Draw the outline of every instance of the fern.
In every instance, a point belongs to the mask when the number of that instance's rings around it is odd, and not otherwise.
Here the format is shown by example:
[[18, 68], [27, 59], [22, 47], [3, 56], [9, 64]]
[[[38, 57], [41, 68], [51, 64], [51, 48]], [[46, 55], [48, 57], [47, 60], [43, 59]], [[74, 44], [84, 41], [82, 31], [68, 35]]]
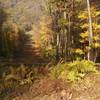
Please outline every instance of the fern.
[[60, 64], [56, 65], [53, 69], [52, 67], [51, 73], [52, 77], [56, 79], [60, 79], [72, 81], [73, 82], [78, 80], [84, 77], [86, 74], [91, 72], [92, 73], [96, 73], [97, 71], [95, 65], [95, 63], [90, 61], [84, 60], [80, 60], [82, 61], [76, 60], [78, 61], [70, 62], [68, 65], [67, 63], [63, 64]]
[[55, 79], [59, 79], [60, 75], [64, 72], [65, 69], [66, 71], [67, 66], [66, 68], [67, 64], [60, 64], [62, 63], [58, 64], [51, 69], [51, 76]]

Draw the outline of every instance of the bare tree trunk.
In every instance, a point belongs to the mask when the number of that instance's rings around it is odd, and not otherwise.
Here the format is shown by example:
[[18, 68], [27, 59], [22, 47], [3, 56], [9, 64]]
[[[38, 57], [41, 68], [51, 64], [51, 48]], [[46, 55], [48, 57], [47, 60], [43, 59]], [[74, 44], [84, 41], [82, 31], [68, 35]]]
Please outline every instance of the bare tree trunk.
[[56, 41], [57, 39], [56, 43], [57, 41], [56, 45], [57, 43], [56, 48], [56, 59], [58, 62], [59, 58], [59, 34], [57, 34], [57, 38]]
[[[93, 35], [92, 22], [91, 12], [90, 7], [90, 2], [91, 1], [87, 0], [87, 4], [88, 14], [89, 26], [89, 47], [92, 45], [93, 41]], [[91, 53], [92, 55], [92, 51], [91, 49], [88, 53], [88, 60], [92, 60], [92, 56]]]
[[71, 17], [69, 13], [68, 16], [68, 30], [67, 41], [68, 41], [67, 45], [68, 49], [68, 55], [69, 59], [68, 60], [72, 59], [70, 58], [70, 54], [71, 44]]
[[[64, 58], [66, 62], [68, 57], [67, 54], [67, 30], [65, 26], [64, 31], [64, 35], [66, 36], [65, 39], [65, 51], [64, 49], [65, 53]], [[64, 19], [67, 20], [67, 15], [65, 10], [64, 15]]]

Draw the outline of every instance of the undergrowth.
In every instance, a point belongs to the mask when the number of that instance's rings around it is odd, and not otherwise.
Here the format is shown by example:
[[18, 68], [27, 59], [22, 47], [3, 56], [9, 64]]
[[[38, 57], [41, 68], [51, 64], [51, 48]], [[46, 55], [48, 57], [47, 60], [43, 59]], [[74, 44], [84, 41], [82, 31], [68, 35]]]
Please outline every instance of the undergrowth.
[[95, 73], [99, 72], [96, 70], [95, 63], [91, 61], [83, 60], [79, 61], [78, 59], [77, 61], [75, 61], [68, 63], [60, 63], [55, 66], [51, 69], [51, 77], [55, 79], [61, 79], [66, 80], [72, 82], [78, 81], [79, 80], [83, 78], [84, 78], [85, 75], [89, 73]]
[[19, 86], [30, 85], [33, 83], [34, 83], [34, 81], [39, 79], [44, 76], [47, 72], [47, 69], [44, 67], [38, 67], [34, 66], [32, 67], [26, 66], [22, 64], [21, 65], [16, 67], [17, 66], [0, 66], [1, 71], [0, 76], [0, 99], [4, 97], [9, 93], [15, 89], [15, 88]]

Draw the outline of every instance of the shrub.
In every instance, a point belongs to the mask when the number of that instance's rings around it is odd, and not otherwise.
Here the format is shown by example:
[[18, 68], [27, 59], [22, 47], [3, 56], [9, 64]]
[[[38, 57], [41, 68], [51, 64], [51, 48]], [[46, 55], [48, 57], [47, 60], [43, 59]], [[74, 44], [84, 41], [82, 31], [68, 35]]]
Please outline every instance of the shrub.
[[51, 76], [56, 79], [61, 79], [68, 80], [73, 82], [78, 80], [84, 77], [86, 74], [91, 72], [92, 73], [96, 73], [97, 71], [95, 65], [95, 63], [90, 61], [85, 60], [81, 60], [81, 61], [78, 60], [73, 62], [67, 63], [65, 63], [61, 64], [61, 63], [57, 65], [53, 68], [52, 68], [51, 72]]
[[58, 78], [62, 75], [60, 74], [64, 74], [62, 73], [65, 72], [65, 71], [67, 67], [66, 68], [67, 64], [64, 64], [60, 63], [58, 64], [51, 69], [51, 74], [52, 78], [56, 79], [60, 79]]

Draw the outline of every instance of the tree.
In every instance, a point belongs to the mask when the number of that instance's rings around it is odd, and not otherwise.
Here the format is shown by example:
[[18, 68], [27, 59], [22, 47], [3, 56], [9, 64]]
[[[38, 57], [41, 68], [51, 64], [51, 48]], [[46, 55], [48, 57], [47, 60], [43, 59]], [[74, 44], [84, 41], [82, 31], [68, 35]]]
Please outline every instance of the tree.
[[1, 47], [0, 51], [0, 55], [4, 54], [2, 53], [2, 49], [3, 43], [2, 36], [3, 36], [2, 31], [2, 27], [3, 23], [7, 20], [8, 16], [8, 15], [3, 7], [1, 8], [0, 6], [0, 49]]
[[[99, 34], [99, 33], [96, 32], [94, 33], [94, 29], [92, 28], [95, 27], [91, 24], [95, 23], [94, 20], [93, 16], [92, 18], [92, 13], [96, 13], [96, 11], [92, 10], [90, 6], [90, 3], [94, 2], [92, 1], [90, 2], [89, 0], [85, 1], [79, 0], [58, 0], [52, 0], [50, 6], [51, 7], [50, 11], [53, 21], [53, 30], [55, 34], [52, 36], [54, 36], [54, 40], [55, 42], [57, 59], [62, 58], [66, 61], [67, 59], [67, 62], [70, 57], [71, 59], [69, 60], [73, 60], [76, 59], [78, 55], [82, 58], [86, 59], [91, 60], [93, 61], [94, 57], [93, 58], [94, 51], [94, 47], [92, 45], [95, 43], [93, 37], [98, 35], [94, 35], [95, 33]], [[82, 44], [79, 42], [80, 36], [86, 40], [84, 44]], [[79, 13], [81, 17], [83, 15], [86, 17], [82, 17], [80, 23]], [[84, 52], [86, 49], [86, 47], [84, 50], [84, 46], [87, 46], [87, 52], [88, 53]], [[83, 28], [81, 27], [83, 23], [83, 25], [87, 25], [87, 27]], [[83, 37], [86, 35], [87, 35], [86, 38]], [[83, 12], [84, 10], [85, 8], [85, 12]], [[87, 54], [87, 58], [86, 55], [86, 53]], [[88, 19], [88, 24], [87, 22]], [[80, 34], [83, 33], [85, 34]], [[93, 19], [93, 23], [92, 21]], [[99, 44], [98, 45], [99, 47]]]
[[[91, 1], [87, 0], [87, 4], [88, 14], [89, 26], [89, 46], [91, 46], [93, 42], [93, 35], [92, 22], [91, 12], [90, 7], [90, 2]], [[91, 56], [93, 52], [92, 51], [92, 50], [88, 52], [88, 60], [93, 60], [93, 58]]]

